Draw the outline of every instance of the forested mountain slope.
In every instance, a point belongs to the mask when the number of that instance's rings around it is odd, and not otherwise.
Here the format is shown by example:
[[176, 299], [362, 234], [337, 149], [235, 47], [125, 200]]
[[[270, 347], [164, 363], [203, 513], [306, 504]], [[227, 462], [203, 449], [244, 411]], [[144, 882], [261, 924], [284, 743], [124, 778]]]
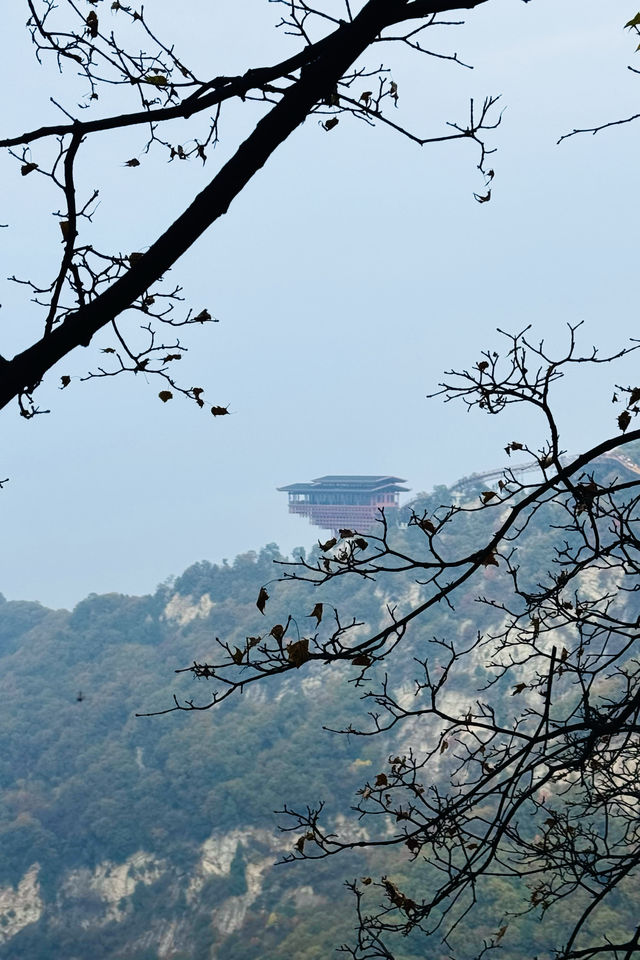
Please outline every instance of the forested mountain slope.
[[[322, 724], [341, 729], [367, 714], [356, 690], [335, 669], [332, 682], [312, 669], [296, 672], [209, 711], [140, 718], [134, 714], [171, 707], [173, 694], [205, 704], [210, 694], [206, 681], [173, 672], [210, 655], [216, 636], [238, 645], [292, 611], [302, 624], [319, 598], [374, 626], [386, 619], [388, 606], [414, 604], [421, 588], [409, 576], [371, 582], [340, 577], [319, 593], [295, 583], [272, 585], [267, 619], [255, 607], [259, 588], [282, 573], [272, 562], [280, 558], [275, 544], [220, 565], [199, 562], [149, 596], [91, 595], [70, 612], [24, 602], [0, 602], [0, 850], [0, 960], [101, 960], [172, 960], [323, 958], [349, 937], [354, 918], [341, 881], [379, 867], [357, 856], [274, 867], [274, 862], [293, 847], [297, 835], [278, 832], [276, 810], [324, 799], [333, 818], [346, 812], [363, 783], [411, 733], [416, 747], [429, 729], [394, 731], [385, 738], [361, 739], [322, 732]], [[496, 612], [476, 602], [477, 583], [458, 600], [455, 611], [439, 608], [413, 636], [412, 645], [391, 680], [402, 697], [413, 697], [412, 666], [423, 636], [484, 629]], [[507, 910], [516, 910], [521, 892], [496, 880], [483, 889], [487, 935], [498, 929]], [[521, 957], [553, 940], [553, 924], [541, 929], [531, 914], [521, 921]], [[459, 697], [473, 696], [485, 679], [483, 662], [472, 658]], [[548, 531], [538, 530], [525, 560], [533, 569], [547, 561]], [[453, 492], [440, 488], [416, 504], [432, 510]], [[472, 541], [485, 517], [471, 518], [458, 536]], [[500, 572], [488, 566], [482, 589], [498, 589]], [[405, 957], [423, 956], [420, 944], [407, 943]], [[396, 531], [400, 541], [420, 533], [409, 529]], [[465, 488], [465, 496], [477, 497], [478, 490]], [[402, 875], [402, 861], [390, 864]]]

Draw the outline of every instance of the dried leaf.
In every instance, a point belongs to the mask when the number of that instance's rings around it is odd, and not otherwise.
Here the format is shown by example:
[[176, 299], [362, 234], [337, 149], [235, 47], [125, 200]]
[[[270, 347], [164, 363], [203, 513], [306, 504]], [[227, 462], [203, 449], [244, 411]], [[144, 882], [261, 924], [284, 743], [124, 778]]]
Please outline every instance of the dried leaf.
[[322, 127], [328, 132], [337, 126], [339, 122], [339, 117], [332, 117], [322, 124]]
[[354, 545], [361, 550], [366, 550], [368, 546], [368, 542], [362, 538], [356, 538], [354, 541]]
[[363, 654], [360, 654], [355, 657], [351, 661], [353, 665], [359, 666], [366, 667], [370, 666], [372, 662], [371, 658]]
[[144, 254], [141, 252], [132, 252], [128, 257], [129, 264], [132, 266], [143, 258]]
[[319, 547], [322, 551], [326, 551], [332, 548], [336, 545], [337, 541], [335, 538], [328, 539], [324, 544], [318, 540]]
[[256, 604], [259, 611], [264, 615], [264, 609], [269, 596], [265, 588], [261, 586]]
[[514, 696], [521, 693], [527, 688], [527, 684], [523, 682], [514, 686], [511, 696]]
[[98, 27], [99, 27], [97, 14], [92, 10], [87, 16], [85, 21], [87, 25], [89, 33], [92, 39], [95, 39], [98, 35]]
[[477, 369], [482, 372], [488, 369], [489, 365], [488, 361], [479, 361], [477, 365]]
[[387, 777], [383, 772], [377, 775], [374, 786], [379, 787], [383, 787], [388, 785], [388, 781]]
[[234, 652], [231, 655], [232, 660], [236, 665], [240, 665], [242, 662], [242, 660], [245, 652], [236, 647]]
[[491, 190], [488, 190], [486, 194], [482, 195], [475, 193], [473, 195], [477, 202], [481, 204], [488, 202], [491, 198]]
[[211, 315], [207, 309], [203, 309], [200, 313], [193, 318], [196, 322], [204, 323], [212, 319]]
[[302, 854], [303, 850], [305, 842], [305, 837], [303, 836], [297, 840], [295, 844], [295, 848]]
[[440, 750], [440, 754], [442, 754], [448, 749], [449, 745], [448, 741], [447, 740], [443, 740], [441, 744]]
[[71, 381], [71, 377], [67, 375], [63, 375], [60, 377], [61, 381], [61, 385], [60, 389], [64, 389], [65, 388], [69, 385]]
[[161, 400], [165, 403], [173, 398], [173, 393], [168, 390], [161, 390], [158, 395]]
[[70, 234], [70, 224], [68, 220], [59, 221], [59, 226], [64, 240], [66, 241]]
[[229, 411], [228, 407], [218, 406], [211, 406], [211, 414], [216, 417], [219, 416], [229, 415]]
[[631, 421], [631, 415], [625, 410], [618, 416], [617, 421], [619, 429], [624, 433], [628, 427]]
[[505, 447], [506, 454], [510, 456], [512, 451], [517, 450], [524, 450], [524, 445], [516, 441], [513, 441]]
[[137, 167], [140, 165], [140, 161], [136, 158], [132, 158], [125, 163], [125, 166], [130, 167]]
[[315, 604], [312, 612], [307, 616], [316, 618], [317, 622], [316, 626], [319, 626], [323, 616], [323, 603], [319, 602]]
[[353, 531], [349, 529], [340, 529], [339, 532], [339, 536], [344, 539], [353, 537], [355, 535], [354, 531]]
[[157, 87], [162, 87], [167, 86], [168, 82], [167, 77], [161, 74], [155, 74], [153, 75], [149, 75], [145, 77], [145, 81], [150, 84]]
[[294, 667], [298, 668], [309, 660], [308, 638], [302, 638], [300, 640], [290, 644], [286, 647], [288, 660], [292, 663]]
[[497, 492], [489, 490], [482, 492], [481, 497], [483, 504], [487, 505], [486, 504], [493, 499], [497, 497]]
[[37, 169], [38, 169], [38, 164], [34, 162], [30, 162], [24, 164], [21, 168], [21, 175], [25, 176]]
[[481, 561], [481, 564], [486, 567], [492, 565], [498, 567], [499, 565], [495, 552], [490, 552], [485, 555]]

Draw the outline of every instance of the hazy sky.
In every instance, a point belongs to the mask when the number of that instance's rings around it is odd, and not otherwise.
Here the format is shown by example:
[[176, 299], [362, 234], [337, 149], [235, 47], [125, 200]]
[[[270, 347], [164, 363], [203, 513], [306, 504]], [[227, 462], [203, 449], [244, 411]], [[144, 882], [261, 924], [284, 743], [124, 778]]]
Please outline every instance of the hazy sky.
[[[555, 143], [568, 130], [636, 113], [640, 79], [628, 70], [638, 40], [622, 27], [637, 8], [592, 0], [491, 0], [455, 28], [439, 28], [432, 45], [474, 64], [473, 71], [390, 47], [370, 53], [363, 62], [375, 67], [383, 54], [399, 87], [398, 119], [420, 135], [444, 133], [447, 121], [465, 122], [469, 98], [501, 93], [505, 117], [489, 141], [497, 147], [492, 202], [478, 205], [472, 195], [483, 188], [472, 143], [419, 147], [398, 135], [345, 118], [328, 134], [312, 118], [277, 153], [209, 233], [175, 266], [171, 276], [197, 311], [206, 306], [221, 322], [185, 337], [193, 349], [182, 361], [182, 383], [201, 384], [212, 402], [229, 406], [234, 415], [219, 420], [179, 399], [163, 406], [158, 398], [159, 382], [124, 378], [58, 387], [60, 374], [80, 375], [94, 365], [105, 336], [61, 363], [37, 396], [51, 414], [23, 422], [14, 405], [1, 413], [0, 478], [11, 477], [0, 495], [3, 542], [0, 589], [9, 599], [38, 599], [52, 606], [70, 606], [90, 592], [144, 593], [198, 559], [220, 560], [275, 540], [285, 552], [315, 540], [315, 528], [287, 514], [286, 498], [275, 487], [329, 473], [394, 473], [416, 492], [503, 463], [505, 442], [540, 438], [535, 422], [468, 415], [461, 408], [426, 399], [447, 368], [475, 363], [482, 348], [501, 349], [497, 326], [512, 332], [533, 322], [536, 336], [560, 343], [566, 324], [584, 320], [584, 343], [616, 348], [637, 334], [637, 220], [633, 199], [637, 186], [639, 125]], [[96, 136], [80, 166], [84, 186], [101, 190], [101, 205], [86, 240], [122, 252], [145, 249], [214, 174], [260, 113], [253, 105], [237, 105], [223, 115], [221, 143], [203, 166], [142, 157], [143, 132]], [[174, 2], [154, 0], [145, 4], [146, 16], [175, 41], [178, 52], [209, 76], [268, 64], [296, 50], [295, 42], [273, 29], [282, 8], [265, 0], [182, 0], [178, 25]], [[3, 277], [49, 278], [61, 249], [55, 211], [60, 203], [40, 177], [21, 178], [16, 163], [2, 156], [1, 232], [0, 353], [10, 355], [30, 340], [38, 315], [23, 291]], [[15, 0], [3, 12], [2, 89], [19, 95], [3, 97], [3, 136], [59, 118], [51, 95], [73, 110], [83, 90], [75, 81], [36, 65], [25, 28], [26, 3]], [[558, 393], [564, 446], [575, 452], [613, 431], [612, 383], [634, 381], [634, 364], [577, 380]], [[122, 165], [133, 155], [144, 161], [134, 170]], [[104, 99], [91, 109], [100, 116], [110, 108]], [[184, 125], [176, 125], [175, 142], [187, 139]]]

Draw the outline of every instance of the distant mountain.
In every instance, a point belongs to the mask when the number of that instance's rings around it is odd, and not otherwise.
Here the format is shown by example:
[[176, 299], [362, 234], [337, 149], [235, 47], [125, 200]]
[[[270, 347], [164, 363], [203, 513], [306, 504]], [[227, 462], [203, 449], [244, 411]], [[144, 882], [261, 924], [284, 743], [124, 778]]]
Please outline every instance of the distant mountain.
[[[210, 711], [135, 719], [135, 713], [170, 708], [173, 694], [204, 705], [210, 696], [208, 683], [174, 671], [211, 655], [215, 636], [236, 644], [266, 628], [255, 603], [260, 586], [277, 576], [278, 547], [273, 545], [237, 557], [232, 564], [197, 563], [149, 596], [90, 595], [71, 612], [49, 610], [34, 602], [0, 602], [0, 960], [299, 960], [324, 960], [351, 934], [353, 916], [341, 882], [369, 869], [363, 857], [274, 867], [274, 862], [291, 848], [297, 837], [278, 831], [275, 810], [325, 799], [330, 818], [347, 812], [356, 792], [407, 734], [394, 732], [384, 740], [349, 738], [322, 732], [322, 724], [343, 728], [366, 712], [356, 689], [341, 682], [341, 674], [304, 670]], [[293, 608], [302, 622], [320, 597], [375, 627], [385, 619], [387, 604], [402, 609], [419, 601], [422, 588], [407, 574], [374, 582], [342, 577], [320, 592], [303, 592], [296, 584], [273, 585], [269, 614], [275, 622]], [[428, 623], [418, 625], [391, 681], [403, 695], [412, 696], [413, 655], [425, 636], [487, 626], [493, 613], [475, 602], [477, 586], [458, 599], [455, 614], [438, 606]], [[461, 493], [441, 487], [412, 501], [414, 509], [431, 511]], [[548, 531], [538, 530], [526, 559], [532, 570], [547, 561]], [[506, 893], [497, 882], [485, 901], [489, 924], [501, 913]], [[489, 519], [478, 518], [456, 533], [460, 545], [472, 543]], [[470, 661], [465, 696], [476, 689], [480, 661]], [[464, 497], [476, 498], [483, 489], [482, 478], [465, 480]], [[416, 549], [418, 530], [400, 528], [396, 536]], [[523, 927], [523, 958], [541, 931]], [[423, 956], [422, 946], [407, 945], [403, 958]], [[487, 584], [495, 583], [496, 571], [487, 569]]]
[[0, 959], [56, 960], [182, 958], [189, 960], [213, 957], [222, 946], [225, 959], [270, 956], [265, 946], [283, 944], [305, 921], [313, 926], [315, 944], [322, 942], [317, 926], [318, 907], [331, 901], [332, 921], [322, 935], [329, 951], [341, 928], [346, 939], [350, 923], [347, 907], [337, 912], [345, 864], [322, 865], [310, 875], [303, 865], [274, 867], [274, 862], [296, 839], [278, 832], [273, 811], [286, 803], [328, 798], [337, 810], [347, 808], [361, 780], [360, 764], [369, 764], [363, 745], [321, 732], [322, 721], [347, 717], [344, 691], [301, 676], [208, 713], [135, 719], [136, 711], [170, 707], [173, 692], [207, 701], [208, 687], [173, 671], [211, 652], [213, 636], [244, 637], [262, 626], [255, 602], [261, 583], [273, 578], [278, 549], [274, 546], [237, 557], [232, 565], [195, 564], [171, 584], [162, 585], [153, 596], [90, 595], [71, 612], [49, 610], [36, 603], [0, 601], [0, 904]]

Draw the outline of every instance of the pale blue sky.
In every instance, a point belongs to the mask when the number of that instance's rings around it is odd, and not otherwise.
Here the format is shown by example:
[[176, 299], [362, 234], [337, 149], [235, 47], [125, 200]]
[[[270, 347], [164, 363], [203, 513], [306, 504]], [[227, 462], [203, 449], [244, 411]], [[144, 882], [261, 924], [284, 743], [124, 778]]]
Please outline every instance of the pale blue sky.
[[[490, 0], [455, 30], [440, 30], [437, 46], [475, 64], [472, 71], [387, 48], [365, 58], [373, 66], [384, 52], [400, 90], [398, 118], [419, 134], [441, 134], [447, 120], [465, 121], [469, 98], [502, 93], [504, 122], [490, 139], [497, 147], [492, 203], [477, 205], [472, 196], [483, 184], [470, 143], [419, 147], [391, 132], [345, 119], [328, 135], [312, 119], [286, 143], [217, 224], [171, 272], [197, 310], [206, 306], [221, 322], [192, 336], [193, 351], [182, 361], [182, 381], [202, 385], [213, 403], [229, 404], [234, 416], [216, 420], [181, 400], [162, 406], [155, 381], [115, 379], [57, 389], [60, 374], [81, 375], [92, 364], [103, 339], [60, 364], [38, 396], [52, 414], [23, 422], [13, 407], [2, 412], [0, 474], [12, 478], [0, 494], [3, 538], [0, 589], [10, 599], [38, 599], [52, 606], [71, 606], [89, 592], [143, 593], [200, 558], [216, 561], [276, 540], [284, 550], [314, 542], [315, 528], [287, 514], [285, 498], [275, 487], [329, 473], [395, 473], [415, 492], [503, 462], [505, 443], [514, 438], [535, 442], [539, 435], [533, 421], [485, 419], [425, 398], [448, 367], [472, 364], [483, 347], [500, 348], [495, 327], [515, 330], [534, 322], [537, 335], [557, 340], [565, 324], [585, 320], [584, 340], [615, 348], [637, 333], [635, 288], [637, 237], [635, 205], [640, 127], [632, 125], [554, 145], [565, 131], [636, 112], [640, 79], [628, 71], [637, 43], [623, 27], [636, 8], [593, 0]], [[121, 164], [142, 151], [142, 132], [102, 136], [87, 148], [81, 172], [87, 187], [100, 186], [102, 201], [91, 234], [97, 243], [127, 252], [145, 248], [204, 184], [249, 128], [257, 110], [240, 105], [223, 118], [223, 141], [204, 167], [148, 159], [134, 171]], [[29, 339], [37, 315], [5, 275], [47, 277], [59, 253], [58, 199], [2, 156], [3, 199], [0, 220], [12, 226], [1, 232], [0, 352], [9, 355]], [[169, 21], [179, 51], [212, 75], [267, 64], [295, 48], [272, 28], [280, 9], [263, 1], [182, 0], [180, 25], [174, 25], [176, 5], [157, 0], [144, 6], [152, 22]], [[20, 0], [3, 13], [5, 49], [0, 65], [2, 89], [21, 93], [4, 104], [2, 131], [8, 135], [57, 117], [50, 95], [74, 106], [73, 84], [33, 63]], [[634, 380], [635, 361], [618, 373], [601, 370], [597, 379], [580, 379], [560, 394], [562, 435], [573, 452], [612, 431], [611, 383]]]

